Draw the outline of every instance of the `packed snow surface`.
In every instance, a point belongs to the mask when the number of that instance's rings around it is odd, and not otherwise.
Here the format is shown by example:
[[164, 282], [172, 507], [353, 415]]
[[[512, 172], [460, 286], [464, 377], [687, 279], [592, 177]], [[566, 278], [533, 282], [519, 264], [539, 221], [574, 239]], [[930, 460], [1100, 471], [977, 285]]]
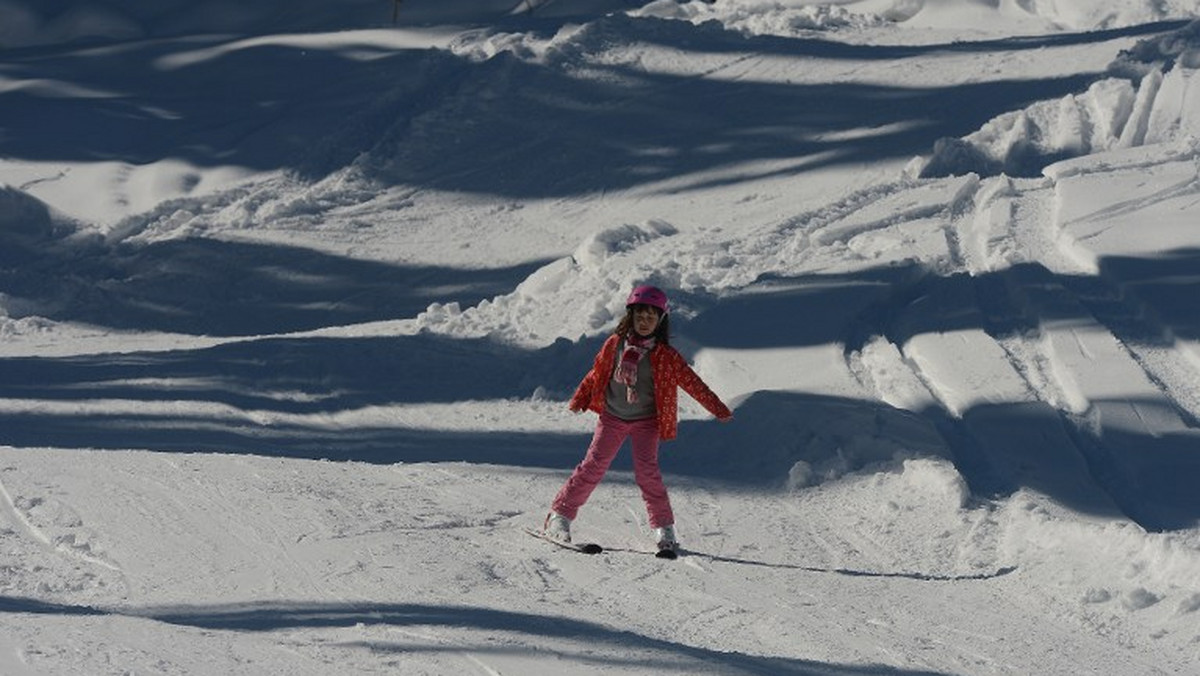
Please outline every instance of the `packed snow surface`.
[[[865, 0], [817, 5], [791, 1], [349, 0], [55, 2], [4, 0], [0, 8], [0, 674], [928, 674], [1200, 674], [1200, 44], [1200, 2], [1181, 0]], [[528, 537], [589, 442], [595, 416], [571, 414], [564, 405], [637, 283], [655, 283], [671, 294], [673, 342], [736, 414], [723, 426], [684, 396], [679, 437], [660, 450], [686, 554], [673, 563], [645, 555], [651, 534], [626, 449], [574, 524], [575, 538], [608, 548], [589, 557]]]

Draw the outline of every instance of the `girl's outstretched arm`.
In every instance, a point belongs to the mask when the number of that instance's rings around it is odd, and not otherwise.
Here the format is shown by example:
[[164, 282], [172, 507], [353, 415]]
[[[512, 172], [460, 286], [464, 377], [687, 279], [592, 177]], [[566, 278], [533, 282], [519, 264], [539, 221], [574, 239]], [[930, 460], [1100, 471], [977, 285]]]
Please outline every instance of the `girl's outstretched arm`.
[[698, 402], [715, 417], [719, 420], [724, 421], [730, 420], [733, 416], [729, 408], [708, 386], [683, 358], [683, 356], [676, 354], [678, 360], [676, 364], [678, 385], [690, 396]]

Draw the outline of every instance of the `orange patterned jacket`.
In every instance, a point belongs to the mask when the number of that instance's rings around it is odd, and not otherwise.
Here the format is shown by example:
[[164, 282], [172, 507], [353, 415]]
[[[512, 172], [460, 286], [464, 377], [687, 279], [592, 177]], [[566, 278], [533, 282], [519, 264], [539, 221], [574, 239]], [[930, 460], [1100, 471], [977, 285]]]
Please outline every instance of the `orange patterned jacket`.
[[[657, 345], [649, 354], [653, 376], [657, 425], [660, 439], [667, 440], [676, 438], [678, 422], [678, 398], [677, 389], [681, 388], [717, 418], [724, 420], [732, 417], [732, 412], [692, 369], [680, 353], [668, 345]], [[601, 414], [605, 409], [606, 388], [615, 368], [616, 351], [620, 338], [615, 334], [608, 338], [596, 355], [592, 369], [585, 376], [572, 397], [569, 405], [572, 410], [578, 411], [586, 409]]]

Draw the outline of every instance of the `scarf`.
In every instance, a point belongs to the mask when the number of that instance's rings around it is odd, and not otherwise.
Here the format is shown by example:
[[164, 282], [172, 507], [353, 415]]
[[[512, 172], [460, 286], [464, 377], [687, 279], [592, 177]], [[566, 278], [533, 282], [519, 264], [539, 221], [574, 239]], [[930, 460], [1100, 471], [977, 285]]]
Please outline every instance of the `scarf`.
[[613, 377], [617, 382], [627, 386], [627, 403], [636, 403], [638, 399], [635, 387], [637, 380], [639, 362], [655, 347], [656, 339], [652, 336], [643, 338], [631, 332], [625, 339], [626, 346], [617, 365]]

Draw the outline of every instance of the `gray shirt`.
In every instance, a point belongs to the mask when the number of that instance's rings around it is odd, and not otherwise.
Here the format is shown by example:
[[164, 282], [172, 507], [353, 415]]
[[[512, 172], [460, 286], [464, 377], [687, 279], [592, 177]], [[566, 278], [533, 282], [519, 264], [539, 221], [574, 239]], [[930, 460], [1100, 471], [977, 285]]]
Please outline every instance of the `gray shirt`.
[[[631, 403], [627, 399], [628, 386], [610, 376], [606, 392], [606, 411], [621, 419], [629, 421], [653, 418], [656, 414], [652, 370], [649, 353], [639, 361], [637, 379], [634, 389], [637, 395], [637, 401]], [[623, 339], [618, 342], [616, 363], [620, 364], [620, 357], [626, 348], [626, 341]]]

